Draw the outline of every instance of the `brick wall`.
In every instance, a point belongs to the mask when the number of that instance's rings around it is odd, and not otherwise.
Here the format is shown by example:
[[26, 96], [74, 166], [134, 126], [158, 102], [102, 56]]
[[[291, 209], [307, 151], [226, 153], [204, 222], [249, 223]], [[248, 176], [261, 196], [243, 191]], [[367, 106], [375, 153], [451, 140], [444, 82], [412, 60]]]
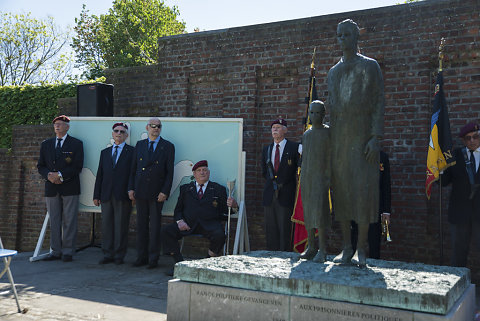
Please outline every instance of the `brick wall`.
[[[385, 79], [385, 135], [382, 145], [390, 157], [392, 177], [392, 217], [391, 234], [393, 242], [383, 248], [383, 258], [438, 264], [440, 255], [439, 188], [434, 185], [432, 200], [427, 202], [424, 192], [426, 150], [432, 106], [432, 95], [438, 63], [438, 46], [442, 37], [446, 38], [444, 69], [445, 90], [450, 111], [451, 127], [454, 134], [469, 120], [480, 119], [479, 18], [479, 2], [475, 0], [429, 0], [416, 3], [266, 24], [160, 38], [159, 65], [111, 70], [107, 71], [107, 82], [115, 85], [115, 116], [240, 117], [244, 119], [244, 149], [247, 153], [246, 176], [246, 200], [252, 249], [264, 249], [263, 214], [261, 203], [263, 179], [260, 172], [261, 146], [271, 141], [268, 125], [272, 119], [281, 116], [289, 121], [289, 138], [299, 140], [302, 133], [302, 119], [305, 109], [304, 98], [307, 92], [309, 69], [313, 48], [317, 46], [316, 63], [317, 89], [321, 100], [327, 99], [326, 73], [342, 56], [335, 39], [336, 24], [341, 20], [351, 18], [361, 26], [360, 47], [363, 54], [376, 59], [380, 65]], [[32, 191], [36, 196], [19, 195], [10, 197], [9, 208], [15, 210], [7, 216], [3, 210], [0, 217], [18, 230], [19, 221], [24, 226], [37, 215], [43, 215], [40, 184], [33, 167], [40, 140], [32, 147], [33, 158], [19, 151], [23, 149], [15, 143], [10, 162], [0, 161], [0, 174], [4, 175], [6, 167], [9, 179], [0, 190], [2, 197], [6, 192], [21, 189]], [[443, 190], [444, 264], [450, 255], [448, 224], [446, 220], [448, 189]], [[329, 234], [329, 252], [338, 252], [340, 239], [336, 223]], [[469, 264], [475, 279], [480, 279], [480, 254], [473, 251]], [[16, 235], [14, 243], [24, 249], [31, 249], [33, 245], [27, 237]], [[11, 215], [20, 211], [24, 217], [20, 220]], [[41, 131], [43, 139], [51, 134]]]

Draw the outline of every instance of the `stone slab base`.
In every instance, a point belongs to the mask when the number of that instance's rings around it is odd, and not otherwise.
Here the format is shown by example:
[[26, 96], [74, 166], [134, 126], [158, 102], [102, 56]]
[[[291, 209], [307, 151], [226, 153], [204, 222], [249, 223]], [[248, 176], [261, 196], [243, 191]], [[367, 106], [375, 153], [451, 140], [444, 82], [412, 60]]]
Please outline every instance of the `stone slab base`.
[[470, 285], [446, 315], [433, 314], [345, 302], [279, 294], [249, 290], [181, 281], [175, 278], [169, 281], [168, 288], [167, 321], [226, 321], [236, 320], [249, 321], [309, 321], [313, 320], [326, 321], [370, 321], [468, 321], [473, 320], [475, 308], [475, 285]]
[[183, 281], [280, 294], [296, 297], [307, 297], [391, 308], [446, 315], [470, 285], [470, 273], [468, 269], [393, 261], [373, 260], [367, 259], [367, 266], [363, 268], [352, 265], [342, 265], [333, 263], [331, 259], [324, 263], [317, 263], [300, 259], [298, 253], [284, 252], [254, 251], [240, 255], [233, 255], [176, 263], [174, 277]]

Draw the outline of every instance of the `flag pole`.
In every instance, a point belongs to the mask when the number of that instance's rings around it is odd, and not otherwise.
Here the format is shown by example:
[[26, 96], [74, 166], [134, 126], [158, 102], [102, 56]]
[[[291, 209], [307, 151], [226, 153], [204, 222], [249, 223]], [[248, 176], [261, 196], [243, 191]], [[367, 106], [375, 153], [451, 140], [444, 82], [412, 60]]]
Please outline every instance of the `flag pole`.
[[[440, 265], [443, 265], [443, 229], [442, 212], [443, 214], [442, 207], [442, 175], [439, 175], [439, 218], [440, 240]], [[445, 38], [441, 37], [441, 42], [439, 48], [439, 67], [438, 71], [441, 72], [443, 71], [442, 64], [443, 66], [444, 51], [443, 53], [445, 42]]]

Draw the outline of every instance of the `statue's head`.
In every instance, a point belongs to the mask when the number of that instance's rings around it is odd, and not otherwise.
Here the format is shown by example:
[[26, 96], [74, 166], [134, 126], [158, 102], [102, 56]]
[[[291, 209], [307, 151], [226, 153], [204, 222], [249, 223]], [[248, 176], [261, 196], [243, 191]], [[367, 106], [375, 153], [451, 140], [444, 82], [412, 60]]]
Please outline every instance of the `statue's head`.
[[319, 100], [314, 100], [316, 101], [312, 101], [309, 107], [309, 117], [310, 121], [315, 128], [321, 128], [326, 112], [325, 106], [323, 102]]
[[359, 27], [354, 21], [350, 19], [346, 19], [339, 23], [337, 27], [337, 40], [342, 50], [355, 50], [356, 52], [357, 47], [357, 43], [359, 35]]

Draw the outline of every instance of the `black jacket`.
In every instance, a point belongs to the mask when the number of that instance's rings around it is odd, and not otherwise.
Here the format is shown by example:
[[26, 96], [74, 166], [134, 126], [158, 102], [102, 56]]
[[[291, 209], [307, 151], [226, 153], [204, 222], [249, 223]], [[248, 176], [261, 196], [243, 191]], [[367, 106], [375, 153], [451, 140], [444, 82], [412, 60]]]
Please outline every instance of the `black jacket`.
[[[470, 218], [474, 221], [480, 221], [480, 190], [477, 190], [473, 199], [469, 199], [472, 190], [466, 168], [466, 164], [463, 152], [462, 151], [465, 147], [453, 150], [456, 164], [446, 169], [441, 180], [443, 187], [451, 183], [452, 187], [448, 210], [448, 221], [453, 224], [460, 223], [469, 223]], [[480, 183], [480, 173], [478, 170], [475, 174], [475, 179], [477, 184]]]
[[[58, 194], [65, 196], [80, 195], [80, 183], [79, 174], [83, 167], [84, 157], [83, 146], [83, 142], [69, 135], [68, 134], [61, 148], [61, 154], [57, 160], [55, 148], [57, 141], [55, 137], [43, 141], [41, 145], [40, 154], [37, 164], [38, 171], [45, 180], [45, 197], [52, 197]], [[60, 171], [64, 180], [62, 184], [54, 184], [48, 181], [48, 172], [57, 172]]]
[[168, 196], [170, 192], [172, 184], [174, 169], [175, 148], [173, 144], [161, 137], [151, 159], [148, 154], [148, 139], [138, 141], [135, 148], [128, 187], [129, 190], [134, 190], [136, 198], [148, 200], [157, 198], [159, 193], [161, 192]]
[[101, 152], [95, 183], [93, 198], [101, 200], [102, 202], [109, 201], [112, 195], [113, 194], [117, 200], [129, 200], [128, 195], [128, 184], [130, 176], [131, 165], [135, 148], [127, 144], [125, 144], [114, 168], [113, 166], [112, 155], [112, 147], [105, 148]]
[[191, 229], [190, 231], [182, 231], [182, 235], [188, 235], [199, 225], [209, 232], [218, 229], [223, 229], [221, 222], [224, 216], [229, 211], [226, 203], [227, 199], [227, 195], [226, 188], [215, 182], [209, 181], [203, 196], [200, 200], [198, 197], [195, 182], [185, 184], [180, 187], [180, 192], [174, 212], [174, 216], [175, 222], [182, 219], [188, 224]]
[[[279, 187], [278, 200], [281, 206], [293, 208], [295, 200], [296, 186], [296, 179], [299, 162], [298, 143], [287, 140], [281, 159], [276, 181]], [[265, 182], [263, 196], [263, 206], [270, 206], [274, 196], [274, 192], [273, 181], [270, 176], [267, 165], [267, 160], [271, 158], [271, 154], [268, 153], [270, 148], [270, 153], [274, 147], [274, 143], [264, 146], [262, 154], [262, 172]]]

